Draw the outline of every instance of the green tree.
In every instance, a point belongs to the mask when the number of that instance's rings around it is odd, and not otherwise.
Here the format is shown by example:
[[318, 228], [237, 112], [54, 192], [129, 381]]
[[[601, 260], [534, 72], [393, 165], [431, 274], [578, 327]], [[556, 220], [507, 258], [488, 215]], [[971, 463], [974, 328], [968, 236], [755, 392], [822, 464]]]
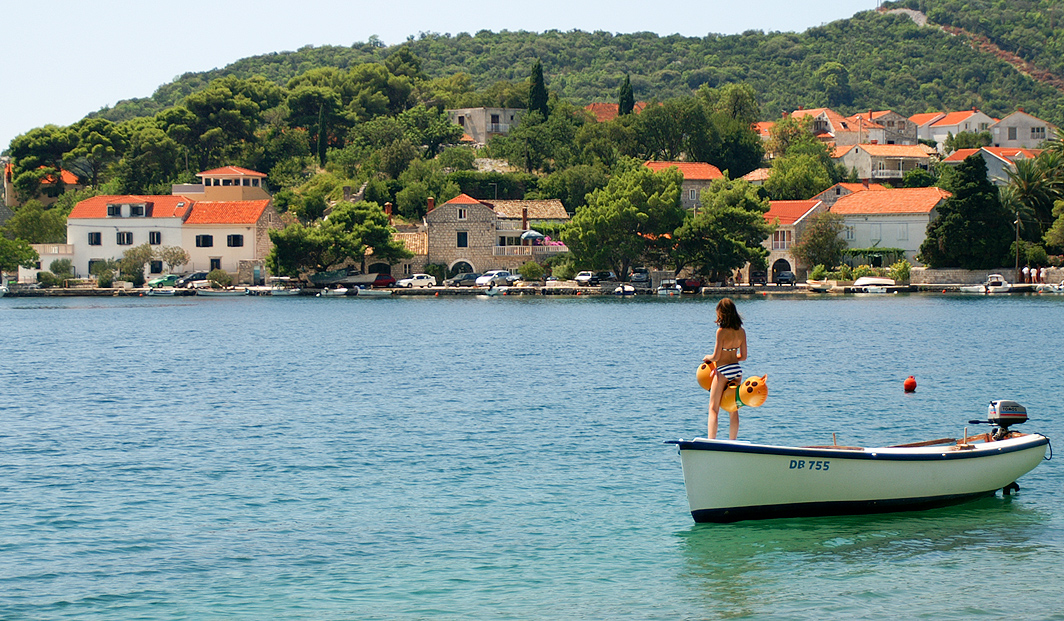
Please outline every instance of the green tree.
[[948, 133], [944, 143], [944, 148], [948, 154], [960, 149], [967, 149], [984, 147], [992, 144], [992, 136], [988, 130], [983, 132], [961, 132], [956, 135]]
[[816, 156], [807, 154], [797, 154], [777, 158], [773, 161], [771, 173], [764, 183], [764, 188], [774, 200], [806, 200], [832, 186], [832, 179], [828, 171]]
[[840, 264], [848, 245], [841, 235], [845, 227], [843, 215], [825, 211], [814, 215], [802, 231], [802, 235], [791, 248], [791, 252], [800, 263], [807, 266], [813, 266], [820, 265], [832, 268]]
[[633, 113], [635, 104], [634, 93], [631, 84], [629, 75], [626, 74], [619, 91], [618, 116], [629, 115]]
[[9, 147], [9, 154], [13, 159], [13, 183], [17, 194], [23, 200], [33, 199], [40, 194], [43, 181], [48, 180], [53, 181], [48, 186], [49, 196], [56, 196], [65, 190], [61, 175], [64, 158], [77, 144], [77, 136], [71, 128], [52, 125], [47, 125], [40, 128], [36, 128], [12, 140]]
[[371, 252], [374, 260], [393, 264], [413, 256], [406, 248], [404, 244], [393, 237], [394, 228], [390, 226], [387, 216], [379, 205], [364, 201], [354, 203], [340, 202], [329, 216], [329, 222], [340, 224], [346, 234], [359, 240], [357, 246], [352, 246], [353, 252], [347, 256], [360, 262], [362, 272], [366, 272], [366, 253]]
[[683, 221], [685, 211], [680, 204], [680, 189], [682, 174], [674, 167], [656, 174], [643, 166], [638, 166], [612, 177], [606, 186], [591, 193], [586, 206], [579, 208], [562, 234], [562, 239], [569, 248], [577, 264], [591, 268], [612, 269], [617, 275], [627, 275], [630, 266], [647, 252], [649, 246], [675, 230]]
[[763, 261], [769, 252], [761, 244], [775, 228], [764, 220], [764, 214], [770, 209], [768, 200], [760, 196], [756, 187], [741, 179], [733, 180], [726, 178], [714, 180], [709, 189], [702, 192], [702, 207], [697, 214], [688, 213], [684, 222], [674, 233], [670, 256], [677, 272], [689, 266], [697, 272], [715, 281], [724, 281], [726, 276], [747, 263]]
[[0, 272], [15, 272], [19, 267], [34, 268], [39, 258], [38, 253], [32, 248], [28, 242], [18, 239], [11, 240], [4, 237], [0, 236]]
[[188, 253], [182, 248], [178, 246], [164, 246], [157, 251], [157, 258], [162, 261], [167, 266], [167, 270], [171, 272], [177, 271], [181, 267], [189, 263], [190, 257]]
[[70, 127], [77, 137], [77, 145], [65, 155], [66, 166], [88, 182], [91, 187], [97, 187], [102, 173], [119, 159], [126, 149], [128, 143], [124, 132], [121, 127], [110, 121], [99, 118], [86, 118]]
[[38, 200], [30, 200], [16, 210], [13, 216], [3, 225], [2, 229], [5, 236], [11, 239], [19, 239], [29, 244], [60, 243], [66, 243], [66, 215], [59, 209], [45, 209]]
[[548, 107], [548, 96], [545, 84], [542, 66], [541, 62], [537, 59], [533, 65], [530, 77], [530, 83], [528, 103], [527, 108], [529, 112], [538, 112], [544, 120], [550, 116], [550, 111]]
[[827, 106], [832, 107], [847, 106], [851, 104], [853, 99], [849, 81], [849, 72], [845, 66], [838, 62], [830, 61], [823, 64], [813, 74], [827, 98]]
[[1013, 215], [1002, 208], [997, 190], [987, 178], [985, 161], [977, 154], [973, 154], [956, 167], [955, 174], [950, 175], [947, 190], [953, 194], [939, 209], [939, 216], [928, 225], [927, 235], [920, 248], [919, 259], [931, 267], [958, 267], [966, 269], [985, 269], [999, 266], [1005, 259], [1013, 239]]

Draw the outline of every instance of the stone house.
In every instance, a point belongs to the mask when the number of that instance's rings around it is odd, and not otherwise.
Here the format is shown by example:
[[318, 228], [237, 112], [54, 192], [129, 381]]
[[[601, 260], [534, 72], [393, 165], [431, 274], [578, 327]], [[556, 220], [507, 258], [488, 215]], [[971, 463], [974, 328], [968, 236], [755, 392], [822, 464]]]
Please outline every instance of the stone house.
[[922, 265], [915, 258], [925, 237], [928, 224], [938, 216], [938, 209], [952, 194], [937, 187], [919, 188], [885, 189], [877, 191], [860, 191], [839, 198], [831, 208], [830, 212], [842, 215], [844, 219], [844, 238], [851, 248], [887, 247], [903, 249], [906, 260], [915, 265]]
[[886, 134], [885, 130], [879, 123], [856, 116], [848, 119], [828, 108], [818, 108], [814, 109], [800, 109], [791, 113], [792, 118], [801, 119], [808, 116], [812, 118], [812, 133], [821, 141], [829, 145], [844, 146], [866, 143], [884, 143]]
[[1057, 127], [1027, 113], [1020, 109], [990, 126], [993, 147], [1006, 147], [1022, 149], [1037, 149], [1047, 140], [1055, 139], [1060, 135]]
[[931, 161], [928, 149], [922, 145], [860, 144], [836, 148], [834, 159], [848, 170], [855, 170], [858, 178], [862, 180], [901, 180], [906, 172], [919, 168], [927, 170]]
[[467, 137], [463, 137], [462, 141], [483, 145], [487, 144], [491, 138], [497, 135], [505, 135], [518, 126], [520, 119], [528, 110], [522, 109], [477, 107], [478, 108], [447, 109], [446, 112], [452, 122], [462, 127]]
[[567, 252], [568, 248], [559, 242], [544, 242], [540, 240], [522, 239], [522, 234], [530, 230], [531, 224], [536, 221], [559, 223], [567, 222], [569, 217], [562, 203], [556, 199], [511, 201], [507, 200], [483, 201], [462, 194], [438, 206], [430, 199], [429, 210], [424, 219], [424, 228], [426, 245], [423, 264], [445, 264], [450, 272], [483, 272], [493, 269], [515, 270], [528, 261], [542, 261], [561, 252]]
[[701, 193], [710, 186], [715, 179], [723, 178], [723, 173], [716, 167], [710, 164], [701, 162], [653, 161], [648, 161], [644, 164], [653, 171], [658, 172], [674, 167], [678, 168], [683, 176], [683, 181], [681, 187], [681, 205], [686, 209], [697, 211], [701, 204]]
[[[859, 123], [864, 122], [876, 124], [882, 131], [882, 139], [878, 141], [883, 144], [890, 144], [913, 145], [918, 144], [916, 125], [906, 117], [890, 110], [870, 111], [850, 117], [851, 122]], [[864, 142], [872, 142], [870, 139]]]
[[800, 238], [810, 219], [815, 215], [827, 210], [827, 206], [821, 200], [790, 200], [770, 201], [770, 210], [764, 214], [765, 221], [777, 226], [770, 238], [761, 243], [770, 252], [767, 261], [769, 266], [768, 275], [769, 282], [775, 282], [780, 272], [791, 271], [800, 277], [813, 266], [801, 265], [790, 249]]
[[818, 194], [812, 197], [812, 199], [822, 201], [827, 208], [829, 208], [842, 197], [856, 192], [868, 190], [882, 190], [887, 189], [885, 185], [874, 183], [870, 183], [866, 181], [865, 183], [838, 183]]
[[958, 165], [971, 155], [977, 154], [985, 161], [987, 168], [987, 177], [994, 185], [1001, 186], [1009, 185], [1008, 170], [1015, 170], [1015, 162], [1024, 159], [1035, 159], [1042, 150], [1034, 149], [995, 147], [983, 147], [978, 149], [959, 149], [941, 161], [945, 164], [953, 166]]

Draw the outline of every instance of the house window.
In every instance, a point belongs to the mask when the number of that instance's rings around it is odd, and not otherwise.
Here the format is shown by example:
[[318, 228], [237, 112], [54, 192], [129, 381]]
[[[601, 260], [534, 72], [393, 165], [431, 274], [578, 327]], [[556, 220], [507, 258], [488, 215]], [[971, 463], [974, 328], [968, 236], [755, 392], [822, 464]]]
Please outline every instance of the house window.
[[217, 270], [221, 270], [221, 258], [210, 258], [210, 271]]
[[98, 232], [88, 232], [88, 245], [93, 246], [98, 246], [102, 245], [102, 233]]
[[158, 260], [151, 260], [150, 263], [150, 273], [155, 274], [161, 274], [163, 270], [163, 262]]
[[773, 233], [773, 237], [772, 246], [773, 250], [786, 250], [792, 245], [792, 231], [788, 230], [778, 230]]
[[845, 240], [849, 241], [853, 241], [855, 238], [855, 231], [853, 226], [846, 226], [844, 230], [844, 236]]
[[[90, 274], [95, 274], [95, 267], [100, 264], [104, 263], [104, 259], [90, 259], [88, 263], [88, 269]], [[38, 268], [39, 270], [39, 265]]]
[[463, 208], [458, 208], [457, 211], [457, 219], [459, 220], [463, 220], [467, 219], [467, 209]]
[[1017, 138], [1017, 128], [1015, 127], [1008, 127], [1008, 140], [1016, 140]]
[[458, 124], [462, 127], [464, 127], [465, 123], [465, 119], [464, 115], [459, 115], [458, 118]]
[[116, 243], [119, 245], [133, 245], [133, 236], [132, 232], [125, 232], [119, 231], [116, 235]]
[[403, 265], [403, 274], [407, 276], [411, 275], [412, 273], [412, 265], [408, 263], [407, 263]]
[[908, 240], [908, 227], [907, 223], [899, 223], [898, 228], [897, 239], [900, 241]]
[[149, 231], [149, 245], [161, 245], [161, 231]]
[[227, 247], [244, 247], [244, 236], [239, 234], [233, 234], [227, 236]]
[[870, 241], [875, 242], [882, 240], [882, 235], [881, 231], [882, 225], [878, 223], [870, 224]]
[[130, 217], [144, 217], [145, 213], [145, 209], [144, 205], [130, 205]]
[[697, 200], [697, 190], [693, 189], [689, 189], [689, 198], [692, 202], [693, 201]]
[[985, 131], [989, 128], [989, 124], [987, 123], [980, 123], [979, 126], [979, 131]]
[[107, 207], [107, 213], [108, 217], [121, 217], [121, 205], [109, 204]]
[[213, 235], [197, 235], [195, 239], [196, 243], [196, 247], [213, 247]]
[[1046, 137], [1046, 129], [1043, 125], [1042, 127], [1031, 127], [1031, 138], [1037, 140], [1044, 140]]
[[464, 231], [457, 232], [457, 237], [456, 244], [458, 248], [468, 248], [468, 233]]

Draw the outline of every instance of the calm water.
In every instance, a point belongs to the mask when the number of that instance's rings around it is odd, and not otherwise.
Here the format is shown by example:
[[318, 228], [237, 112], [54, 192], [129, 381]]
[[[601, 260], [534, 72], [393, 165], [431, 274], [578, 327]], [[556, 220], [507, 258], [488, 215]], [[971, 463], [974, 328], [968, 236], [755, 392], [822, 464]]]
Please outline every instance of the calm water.
[[[712, 345], [714, 300], [488, 299], [112, 299], [32, 300], [4, 298], [0, 308], [0, 619], [190, 619], [589, 618], [675, 619], [972, 618], [1064, 619], [1064, 456], [1045, 463], [1022, 479], [1020, 495], [922, 513], [695, 526], [688, 512], [678, 456], [661, 440], [705, 435], [707, 395], [694, 382], [694, 368]], [[737, 300], [751, 336], [747, 373], [768, 373], [771, 393], [763, 408], [744, 408], [740, 438], [767, 442], [815, 444], [880, 444], [956, 435], [995, 398], [1014, 398], [1029, 407], [1025, 431], [1044, 432], [1064, 448], [1061, 358], [1064, 297], [876, 296], [801, 300], [754, 298]], [[920, 384], [916, 394], [904, 395], [901, 382], [912, 373]]]

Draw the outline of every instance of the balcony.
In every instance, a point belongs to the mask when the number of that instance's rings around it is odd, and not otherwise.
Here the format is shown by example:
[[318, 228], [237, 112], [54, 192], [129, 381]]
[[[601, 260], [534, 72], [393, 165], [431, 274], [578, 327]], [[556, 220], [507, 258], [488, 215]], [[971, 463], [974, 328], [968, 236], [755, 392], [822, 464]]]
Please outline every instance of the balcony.
[[548, 245], [544, 246], [493, 246], [493, 256], [548, 256], [569, 251], [566, 245]]
[[899, 170], [872, 170], [872, 179], [899, 179], [903, 178], [905, 171]]

